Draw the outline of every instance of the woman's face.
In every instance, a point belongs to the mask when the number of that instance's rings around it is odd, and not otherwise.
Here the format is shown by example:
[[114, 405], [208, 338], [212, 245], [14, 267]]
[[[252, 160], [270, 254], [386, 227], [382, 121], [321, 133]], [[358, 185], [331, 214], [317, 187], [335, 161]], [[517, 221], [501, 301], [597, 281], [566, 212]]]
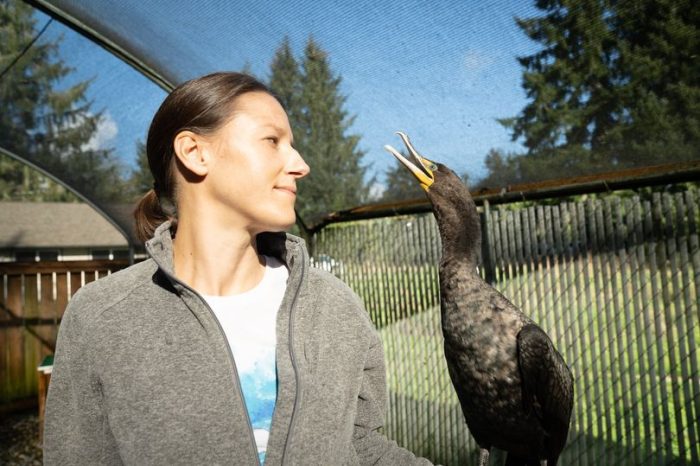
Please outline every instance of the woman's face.
[[234, 118], [207, 138], [212, 155], [211, 167], [205, 181], [210, 193], [223, 208], [219, 213], [254, 234], [264, 231], [283, 231], [295, 223], [294, 207], [298, 180], [309, 173], [309, 167], [294, 148], [292, 131], [285, 111], [276, 99], [264, 92], [251, 92], [238, 97], [234, 104]]

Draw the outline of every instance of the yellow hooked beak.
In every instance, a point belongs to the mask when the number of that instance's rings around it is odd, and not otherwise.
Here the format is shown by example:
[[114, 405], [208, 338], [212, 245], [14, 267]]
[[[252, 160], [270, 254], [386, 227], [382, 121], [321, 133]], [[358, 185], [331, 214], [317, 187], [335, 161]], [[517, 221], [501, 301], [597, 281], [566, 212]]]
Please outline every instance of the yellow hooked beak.
[[419, 154], [412, 145], [407, 135], [401, 132], [397, 132], [403, 141], [407, 149], [409, 155], [416, 163], [409, 160], [390, 145], [385, 145], [384, 148], [410, 170], [420, 183], [420, 186], [427, 192], [434, 181], [434, 176], [433, 172], [437, 169], [437, 165], [433, 162]]

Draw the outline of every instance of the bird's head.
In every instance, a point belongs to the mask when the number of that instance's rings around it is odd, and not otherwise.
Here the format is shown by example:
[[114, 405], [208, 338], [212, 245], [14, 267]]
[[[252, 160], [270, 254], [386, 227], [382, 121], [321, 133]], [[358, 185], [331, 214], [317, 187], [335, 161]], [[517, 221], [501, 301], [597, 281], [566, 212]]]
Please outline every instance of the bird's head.
[[464, 200], [471, 201], [471, 197], [467, 188], [461, 178], [449, 168], [443, 164], [434, 162], [420, 154], [413, 146], [406, 134], [402, 132], [397, 132], [406, 147], [409, 156], [403, 155], [390, 145], [385, 145], [385, 149], [402, 163], [413, 175], [425, 191], [429, 199], [434, 205], [448, 201], [454, 203]]
[[406, 134], [398, 132], [406, 147], [409, 156], [403, 155], [388, 144], [385, 149], [400, 161], [414, 176], [426, 192], [428, 198], [431, 202], [442, 240], [443, 250], [443, 255], [449, 257], [466, 257], [466, 263], [473, 265], [477, 263], [481, 241], [480, 218], [473, 200], [463, 181], [450, 169], [442, 164], [431, 161], [416, 151]]

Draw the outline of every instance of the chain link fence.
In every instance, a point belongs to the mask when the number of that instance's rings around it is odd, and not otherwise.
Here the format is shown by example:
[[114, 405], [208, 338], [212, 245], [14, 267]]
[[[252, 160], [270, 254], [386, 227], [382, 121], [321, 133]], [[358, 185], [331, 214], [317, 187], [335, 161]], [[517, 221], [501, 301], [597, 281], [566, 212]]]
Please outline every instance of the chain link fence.
[[[699, 205], [697, 186], [673, 185], [674, 192], [652, 193], [647, 189], [594, 196], [582, 196], [574, 201], [481, 205], [483, 240], [480, 274], [546, 330], [569, 365], [575, 377], [575, 401], [569, 439], [560, 464], [583, 465], [699, 464], [700, 374], [698, 370], [700, 255], [698, 239]], [[311, 241], [316, 266], [327, 268], [348, 283], [361, 296], [382, 337], [387, 361], [389, 400], [386, 434], [417, 454], [446, 465], [475, 463], [479, 449], [469, 434], [447, 372], [442, 345], [437, 266], [440, 256], [440, 239], [431, 213], [332, 224], [319, 231]]]

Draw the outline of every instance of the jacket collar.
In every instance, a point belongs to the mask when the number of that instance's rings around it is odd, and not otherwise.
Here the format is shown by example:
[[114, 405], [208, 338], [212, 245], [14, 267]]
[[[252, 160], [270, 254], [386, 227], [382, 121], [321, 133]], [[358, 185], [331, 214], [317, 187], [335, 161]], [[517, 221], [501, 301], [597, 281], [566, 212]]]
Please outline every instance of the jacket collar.
[[[301, 265], [301, 261], [307, 261], [308, 257], [303, 239], [288, 233], [281, 232], [277, 233], [267, 232], [258, 235], [256, 239], [259, 253], [280, 258], [286, 263], [290, 270]], [[173, 256], [173, 246], [170, 221], [166, 221], [157, 228], [153, 237], [145, 243], [146, 250], [160, 268], [169, 275], [174, 275]]]

